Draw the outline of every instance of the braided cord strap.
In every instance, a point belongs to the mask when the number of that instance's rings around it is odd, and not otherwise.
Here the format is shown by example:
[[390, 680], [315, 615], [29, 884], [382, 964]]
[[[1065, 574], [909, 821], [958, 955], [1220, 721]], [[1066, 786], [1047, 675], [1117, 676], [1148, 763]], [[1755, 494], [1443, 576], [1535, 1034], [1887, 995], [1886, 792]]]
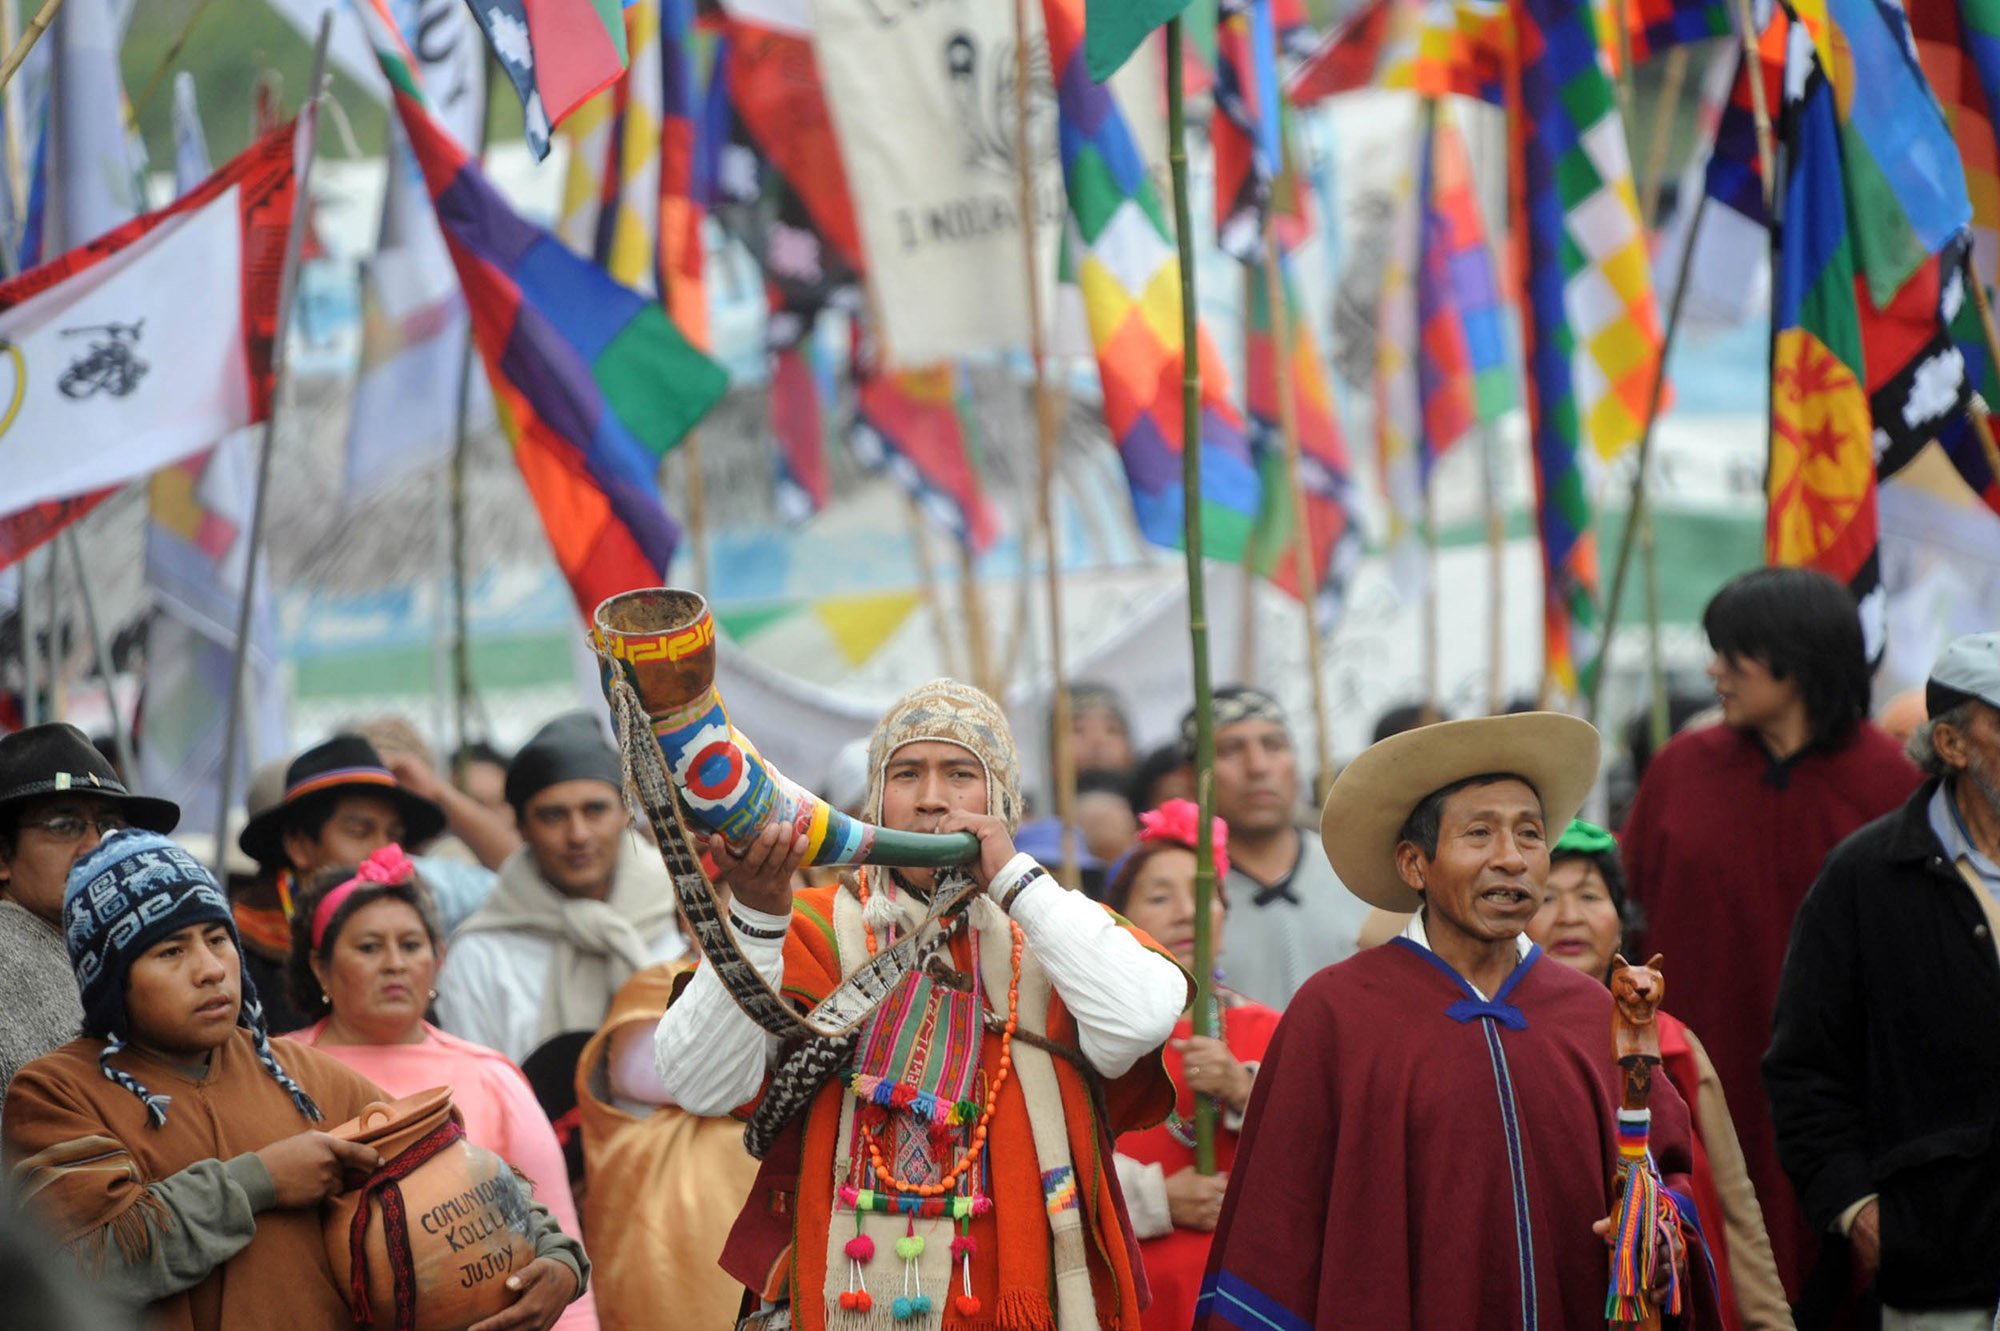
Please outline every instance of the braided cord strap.
[[969, 875], [941, 873], [925, 921], [902, 940], [873, 957], [808, 1014], [801, 1014], [768, 985], [756, 968], [743, 957], [691, 839], [676, 790], [641, 699], [618, 670], [606, 670], [606, 689], [616, 728], [627, 793], [651, 825], [683, 911], [703, 954], [734, 1002], [765, 1032], [788, 1041], [802, 1036], [849, 1042], [868, 1015], [906, 975], [919, 970], [944, 945], [946, 924], [978, 891]]
[[457, 1120], [449, 1119], [368, 1177], [361, 1189], [362, 1195], [349, 1226], [349, 1254], [351, 1270], [350, 1308], [356, 1327], [373, 1328], [377, 1323], [369, 1293], [370, 1276], [366, 1240], [372, 1201], [379, 1201], [382, 1213], [384, 1240], [390, 1264], [394, 1297], [394, 1331], [414, 1331], [417, 1316], [414, 1260], [410, 1249], [407, 1216], [398, 1182], [465, 1134]]

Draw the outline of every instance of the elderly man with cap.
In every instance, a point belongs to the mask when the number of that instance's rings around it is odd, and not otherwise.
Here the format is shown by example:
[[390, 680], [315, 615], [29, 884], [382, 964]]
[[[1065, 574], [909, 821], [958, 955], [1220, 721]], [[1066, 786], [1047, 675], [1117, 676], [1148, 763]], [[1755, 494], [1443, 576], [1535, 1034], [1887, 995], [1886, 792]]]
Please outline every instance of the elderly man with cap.
[[[1343, 883], [1369, 904], [1415, 914], [1400, 937], [1319, 972], [1296, 994], [1256, 1079], [1196, 1319], [1197, 1330], [1374, 1331], [1604, 1326], [1607, 1297], [1606, 1218], [1612, 1213], [1620, 1070], [1613, 1057], [1611, 997], [1601, 984], [1545, 959], [1522, 933], [1539, 908], [1553, 834], [1571, 819], [1598, 771], [1599, 737], [1585, 721], [1552, 713], [1529, 713], [1438, 724], [1375, 743], [1341, 773], [1323, 810], [1322, 842]], [[1650, 1140], [1665, 1187], [1685, 1190], [1690, 1144], [1687, 1108], [1662, 1077], [1652, 1084]], [[1686, 1278], [1706, 1274], [1698, 1237], [1676, 1222], [1693, 1209], [1664, 1201], [1663, 1220], [1683, 1231], [1682, 1306], [1709, 1326], [1713, 1291]], [[1649, 1274], [1655, 1290], [1669, 1277], [1666, 1258]]]
[[499, 1050], [517, 1063], [555, 1036], [597, 1030], [622, 984], [644, 966], [673, 959], [685, 950], [669, 879], [657, 854], [629, 830], [620, 762], [594, 721], [580, 711], [554, 719], [529, 740], [510, 763], [505, 790], [525, 844], [504, 862], [493, 895], [454, 934], [438, 984], [439, 1024], [459, 1037]]
[[[1319, 969], [1353, 955], [1368, 912], [1366, 906], [1345, 890], [1324, 857], [1315, 851], [1298, 822], [1300, 781], [1296, 751], [1283, 709], [1274, 696], [1251, 686], [1233, 685], [1216, 690], [1214, 700], [1214, 805], [1228, 828], [1230, 851], [1227, 945], [1216, 961], [1229, 987], [1266, 1006], [1282, 1010], [1302, 984]], [[1181, 721], [1185, 750], [1193, 751], [1194, 719], [1191, 711]]]
[[1928, 718], [1910, 738], [1910, 752], [1928, 779], [1900, 809], [1865, 825], [1832, 850], [1796, 917], [1778, 991], [1771, 1043], [1762, 1063], [1781, 1159], [1811, 1224], [1847, 1237], [1853, 1263], [1875, 1276], [1885, 1328], [1988, 1329], [2000, 1294], [2000, 1139], [1994, 1130], [2000, 1098], [2000, 869], [2000, 632], [1955, 639], [1936, 661], [1925, 690]]
[[131, 794], [80, 729], [54, 722], [0, 738], [0, 1015], [0, 1098], [21, 1066], [78, 1036], [83, 1016], [61, 929], [62, 897], [70, 868], [95, 848], [103, 834], [129, 825], [163, 833], [174, 829], [181, 813], [176, 803]]
[[[657, 1050], [665, 1092], [690, 1113], [717, 1115], [759, 1098], [803, 1105], [791, 1128], [777, 1138], [723, 1251], [722, 1266], [758, 1296], [759, 1324], [817, 1331], [906, 1325], [917, 1331], [1053, 1327], [1138, 1331], [1140, 1275], [1110, 1164], [1115, 1134], [1162, 1121], [1174, 1101], [1160, 1052], [1190, 994], [1185, 973], [1144, 936], [1078, 892], [1066, 891], [1013, 842], [1020, 816], [1019, 760], [1005, 716], [987, 694], [952, 680], [936, 680], [899, 699], [876, 727], [869, 750], [868, 818], [891, 830], [971, 833], [980, 845], [967, 905], [944, 918], [943, 946], [926, 966], [906, 972], [864, 1021], [847, 1067], [787, 1065], [770, 1077], [773, 1043], [705, 962], [659, 1025]], [[809, 843], [789, 825], [768, 827], [744, 848], [714, 839], [709, 848], [734, 890], [729, 915], [742, 955], [774, 989], [806, 1007], [869, 979], [853, 977], [931, 919], [935, 871], [869, 867], [833, 886], [794, 892], [790, 880]]]

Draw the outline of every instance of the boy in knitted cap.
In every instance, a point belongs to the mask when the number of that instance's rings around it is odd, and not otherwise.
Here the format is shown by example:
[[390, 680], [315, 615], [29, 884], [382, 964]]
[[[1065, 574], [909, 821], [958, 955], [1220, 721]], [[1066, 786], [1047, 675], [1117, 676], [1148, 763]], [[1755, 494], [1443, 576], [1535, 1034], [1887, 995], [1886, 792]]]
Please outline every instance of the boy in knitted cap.
[[[24, 1067], [8, 1090], [0, 1143], [19, 1189], [53, 1238], [106, 1294], [147, 1311], [146, 1326], [177, 1331], [248, 1331], [283, 1324], [291, 1331], [344, 1328], [353, 1320], [327, 1258], [318, 1203], [343, 1190], [343, 1175], [380, 1166], [375, 1149], [318, 1131], [321, 1122], [350, 1119], [387, 1095], [344, 1065], [311, 1047], [269, 1038], [254, 987], [245, 973], [230, 905], [207, 871], [175, 843], [156, 833], [130, 829], [110, 835], [72, 870], [64, 898], [63, 929], [83, 1002], [85, 1036]], [[550, 1304], [549, 1316], [517, 1324], [544, 1328], [582, 1280], [581, 1249], [557, 1233], [522, 1272], [523, 1303]]]
[[[1115, 1134], [1162, 1121], [1173, 1103], [1160, 1052], [1190, 994], [1186, 974], [1150, 940], [1080, 893], [1067, 891], [1013, 844], [1021, 807], [1017, 753], [1004, 714], [982, 691], [940, 679], [899, 700], [873, 732], [864, 818], [896, 831], [972, 833], [981, 850], [968, 870], [980, 890], [947, 922], [946, 945], [926, 968], [906, 974], [860, 1026], [850, 1069], [814, 1085], [771, 1084], [777, 1104], [803, 1095], [806, 1108], [772, 1147], [722, 1256], [722, 1266], [757, 1295], [748, 1325], [789, 1325], [803, 1331], [1061, 1327], [1065, 1331], [1137, 1331], [1145, 1290], [1110, 1163]], [[804, 1006], [814, 1005], [927, 918], [935, 873], [873, 866], [828, 887], [792, 890], [808, 842], [787, 823], [738, 848], [716, 837], [708, 847], [734, 891], [730, 919], [742, 953], [772, 987]], [[659, 1026], [658, 1054], [665, 1092], [690, 1113], [716, 1115], [765, 1096], [771, 1042], [704, 963]]]

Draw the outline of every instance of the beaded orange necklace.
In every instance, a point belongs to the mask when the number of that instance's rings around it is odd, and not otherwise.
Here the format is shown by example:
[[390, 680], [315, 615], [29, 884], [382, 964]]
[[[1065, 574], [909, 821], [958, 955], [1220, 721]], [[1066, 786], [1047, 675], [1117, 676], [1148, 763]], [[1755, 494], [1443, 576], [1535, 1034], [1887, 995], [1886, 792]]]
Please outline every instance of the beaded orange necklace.
[[[867, 1124], [860, 1125], [860, 1134], [876, 1178], [888, 1184], [895, 1191], [925, 1197], [945, 1196], [979, 1160], [986, 1143], [988, 1130], [1001, 1090], [1011, 1073], [1011, 1041], [1017, 1027], [1019, 990], [1024, 937], [1018, 925], [1010, 922], [1011, 946], [1007, 1017], [1002, 1033], [999, 1066], [991, 1080], [982, 1110], [967, 1147], [940, 1182], [933, 1184], [911, 1184], [893, 1173]], [[866, 869], [858, 873], [857, 893], [864, 912], [871, 894]], [[880, 947], [873, 928], [864, 926], [867, 949], [872, 958]]]

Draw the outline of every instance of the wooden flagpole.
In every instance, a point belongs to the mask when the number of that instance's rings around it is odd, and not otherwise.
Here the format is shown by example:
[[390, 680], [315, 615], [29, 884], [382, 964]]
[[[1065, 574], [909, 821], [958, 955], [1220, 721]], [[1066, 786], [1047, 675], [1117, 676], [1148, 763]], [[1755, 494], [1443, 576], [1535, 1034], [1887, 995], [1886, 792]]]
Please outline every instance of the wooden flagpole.
[[24, 727], [40, 723], [39, 688], [37, 661], [38, 649], [37, 645], [38, 629], [35, 606], [33, 557], [31, 552], [16, 565], [18, 584], [17, 625], [21, 640], [22, 672], [22, 719]]
[[[1968, 254], [1966, 266], [1966, 283], [1970, 287], [1975, 310], [1991, 357], [2000, 364], [2000, 335], [1984, 283], [1984, 276], [1978, 271], [1975, 259]], [[2000, 447], [1996, 442], [1989, 418], [1989, 405], [1981, 395], [1973, 394], [1971, 406], [1971, 421], [1987, 462], [1996, 479], [2000, 481]]]
[[[214, 871], [219, 881], [224, 877], [236, 747], [249, 655], [249, 637], [259, 566], [258, 560], [268, 503], [269, 482], [279, 408], [289, 376], [288, 335], [297, 284], [310, 199], [309, 185], [316, 151], [316, 137], [298, 174], [281, 275], [273, 349], [273, 389], [269, 411], [260, 434], [257, 473], [241, 600], [238, 608], [231, 683], [225, 715], [219, 793], [214, 832]], [[299, 114], [315, 111], [325, 89], [332, 14], [329, 10], [320, 20], [307, 96]]]
[[[1333, 756], [1324, 682], [1321, 639], [1317, 619], [1317, 600], [1324, 569], [1315, 568], [1309, 505], [1302, 479], [1302, 451], [1292, 373], [1292, 322], [1280, 264], [1281, 258], [1275, 232], [1276, 198], [1265, 212], [1263, 235], [1263, 268], [1267, 303], [1272, 324], [1274, 375], [1294, 527], [1293, 555], [1302, 611], [1302, 625], [1313, 710], [1316, 766], [1313, 787], [1316, 805], [1333, 775]], [[1255, 581], [1245, 576], [1245, 596], [1254, 607]]]
[[13, 44], [0, 64], [0, 89], [4, 89], [11, 81], [37, 42], [52, 24], [64, 0], [46, 0], [42, 7], [29, 22], [25, 30]]
[[79, 591], [98, 673], [105, 692], [115, 746], [121, 770], [128, 784], [137, 785], [137, 768], [132, 736], [121, 717], [115, 692], [115, 675], [108, 638], [104, 632], [74, 524], [62, 531], [60, 540], [68, 549], [79, 583]]
[[1500, 437], [1491, 422], [1481, 425], [1479, 430], [1490, 583], [1487, 713], [1498, 716], [1505, 704], [1505, 558], [1506, 526], [1503, 508], [1503, 481], [1500, 463]]
[[[1214, 738], [1203, 554], [1198, 306], [1186, 145], [1184, 19], [1177, 15], [1166, 25], [1170, 172], [1179, 266], [1182, 348], [1184, 541], [1186, 560], [1196, 736], [1194, 756], [1198, 815], [1196, 848], [1193, 1031], [1210, 1038], [1219, 1035], [1214, 1006], [1214, 941], [1210, 918], [1216, 889], [1212, 835]], [[1215, 1105], [1208, 1096], [1195, 1097], [1196, 1168], [1205, 1175], [1214, 1173]]]
[[[1241, 589], [1238, 660], [1235, 676], [1239, 681], [1250, 682], [1256, 680], [1257, 640], [1257, 598], [1255, 592], [1255, 570], [1263, 565], [1261, 523], [1252, 527], [1241, 567]], [[1249, 330], [1250, 316], [1257, 294], [1256, 289], [1260, 276], [1250, 265], [1244, 265], [1242, 303], [1244, 328], [1243, 351], [1244, 419], [1249, 422], [1251, 387], [1254, 381]]]
[[999, 699], [1004, 692], [1004, 679], [995, 675], [989, 644], [987, 619], [974, 554], [968, 536], [954, 540], [967, 641], [968, 667], [972, 679], [982, 690]]
[[916, 499], [905, 493], [905, 507], [909, 532], [923, 598], [928, 608], [934, 631], [940, 672], [956, 678], [972, 678], [978, 684], [977, 676], [967, 676], [945, 611], [940, 581], [928, 538], [928, 525]]
[[[1042, 277], [1039, 271], [1033, 148], [1030, 138], [1029, 93], [1031, 61], [1027, 0], [1014, 0], [1016, 160], [1029, 319], [1038, 466], [1038, 516], [1045, 556], [1045, 594], [1049, 621], [1052, 712], [1051, 725], [1055, 811], [1061, 822], [1062, 883], [1073, 888], [1079, 882], [1074, 759], [1071, 742], [1071, 706], [1065, 663], [1059, 532], [1056, 527], [1054, 496], [1058, 425], [1047, 375]], [[965, 584], [970, 587], [973, 581], [968, 570]]]
[[211, 4], [213, 0], [197, 0], [180, 29], [156, 64], [137, 98], [131, 101], [126, 116], [128, 127], [136, 128], [141, 115], [176, 60], [195, 27]]
[[[464, 780], [465, 750], [471, 736], [471, 713], [475, 692], [469, 612], [469, 558], [466, 514], [467, 478], [471, 454], [470, 403], [478, 367], [477, 349], [468, 305], [468, 321], [459, 370], [454, 421], [454, 438], [446, 490], [448, 514], [452, 641], [451, 659], [454, 745], [453, 781]], [[483, 168], [489, 144], [497, 83], [506, 75], [490, 52], [484, 63], [483, 103], [474, 154]]]

